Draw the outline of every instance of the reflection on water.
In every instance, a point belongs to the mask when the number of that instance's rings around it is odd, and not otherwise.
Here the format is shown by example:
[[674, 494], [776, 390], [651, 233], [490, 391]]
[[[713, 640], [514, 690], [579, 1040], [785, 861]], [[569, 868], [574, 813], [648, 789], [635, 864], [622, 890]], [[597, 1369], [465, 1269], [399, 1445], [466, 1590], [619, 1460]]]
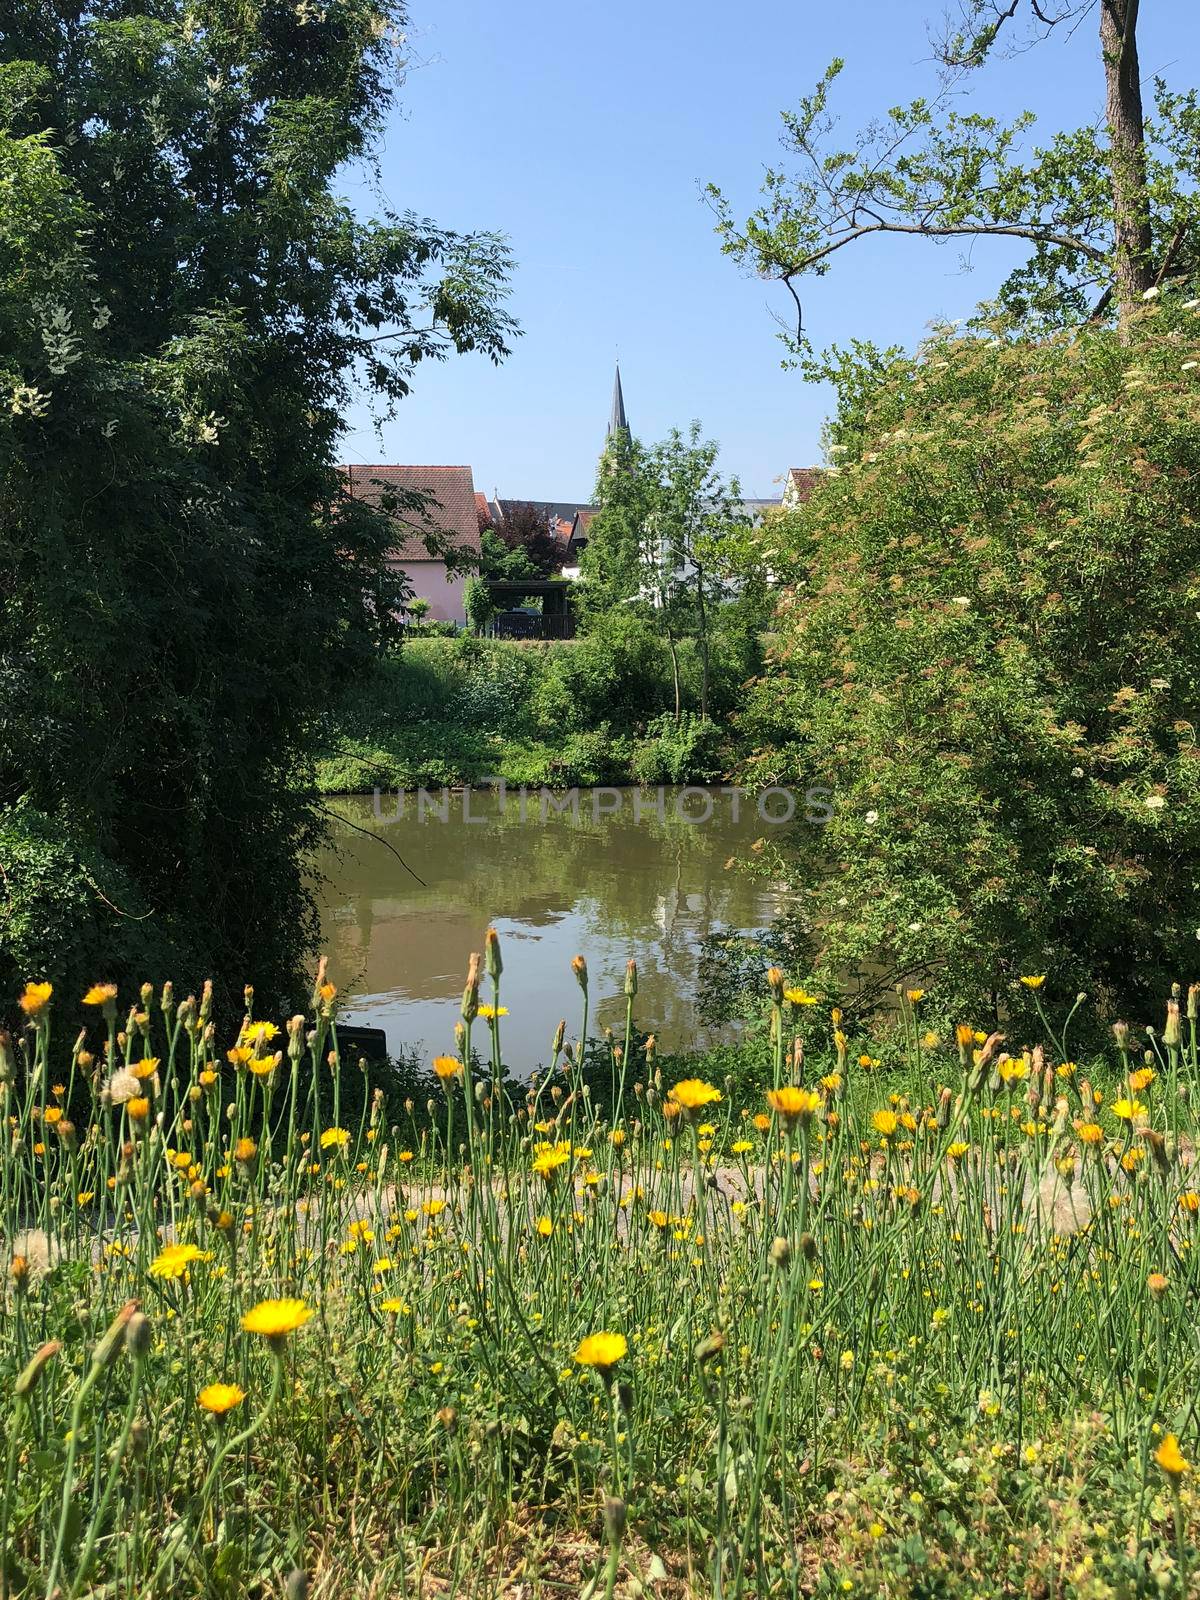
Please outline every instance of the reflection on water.
[[[624, 962], [633, 955], [639, 966], [638, 1025], [658, 1034], [664, 1049], [705, 1043], [711, 1036], [698, 1021], [696, 1001], [698, 944], [710, 932], [764, 927], [776, 909], [771, 892], [725, 864], [766, 830], [749, 802], [735, 820], [732, 798], [714, 791], [710, 820], [691, 824], [676, 814], [677, 791], [667, 790], [661, 816], [651, 792], [635, 816], [634, 792], [623, 792], [616, 814], [603, 814], [615, 801], [615, 790], [600, 791], [599, 816], [588, 791], [582, 790], [577, 813], [544, 814], [532, 793], [523, 821], [515, 799], [474, 791], [449, 798], [446, 822], [431, 811], [419, 820], [415, 800], [408, 796], [403, 817], [395, 821], [396, 796], [383, 795], [377, 812], [370, 796], [335, 800], [334, 843], [318, 860], [324, 946], [339, 987], [350, 996], [348, 1021], [385, 1028], [391, 1048], [451, 1049], [467, 962], [490, 923], [502, 940], [505, 1059], [517, 1071], [527, 1071], [546, 1059], [555, 1024], [565, 1014], [570, 1034], [578, 1027], [580, 997], [568, 963], [577, 952], [587, 957], [595, 1022], [622, 1028]], [[704, 810], [704, 796], [688, 790], [684, 806]], [[425, 884], [414, 881], [393, 851], [409, 863]]]

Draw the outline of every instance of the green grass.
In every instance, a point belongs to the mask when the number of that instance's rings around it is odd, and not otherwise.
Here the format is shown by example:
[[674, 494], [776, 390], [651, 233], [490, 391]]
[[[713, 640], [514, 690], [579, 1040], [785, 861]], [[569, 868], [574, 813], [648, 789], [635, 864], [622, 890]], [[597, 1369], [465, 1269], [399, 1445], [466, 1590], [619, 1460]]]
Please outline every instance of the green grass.
[[[729, 1075], [638, 1055], [636, 975], [625, 1030], [589, 1051], [587, 1086], [568, 1038], [539, 1088], [500, 1093], [504, 1021], [478, 1016], [469, 979], [464, 1033], [432, 1075], [396, 1088], [338, 1060], [334, 993], [274, 1036], [244, 1024], [231, 1060], [206, 1025], [206, 1006], [147, 996], [119, 1015], [30, 991], [30, 1027], [0, 1061], [11, 1139], [0, 1173], [6, 1287], [0, 1322], [0, 1389], [9, 1396], [0, 1555], [13, 1593], [269, 1595], [302, 1569], [318, 1595], [523, 1594], [1010, 1596], [1185, 1596], [1200, 1526], [1190, 1471], [1176, 1488], [1154, 1459], [1169, 1432], [1189, 1461], [1199, 1452], [1194, 1087], [1199, 1076], [1194, 1021], [1171, 1016], [1151, 1068], [1116, 1051], [1096, 1074], [1057, 1059], [1047, 1022], [1046, 1054], [926, 1041], [908, 1004], [884, 1074], [857, 1061], [875, 1042], [838, 1036], [804, 1065], [812, 1100], [770, 1107], [753, 1078], [788, 1086], [793, 1033], [809, 1030], [816, 1010], [767, 1000], [768, 1041], [715, 1059]], [[248, 1308], [283, 1296], [303, 1302], [296, 1328], [274, 1342], [242, 1327]], [[581, 1339], [619, 1333], [625, 1351], [607, 1372], [579, 1361]], [[199, 1401], [209, 1383], [235, 1384], [245, 1396], [221, 1423]], [[592, 1037], [584, 971], [575, 1039]], [[43, 1342], [53, 1340], [36, 1381], [18, 1378]]]

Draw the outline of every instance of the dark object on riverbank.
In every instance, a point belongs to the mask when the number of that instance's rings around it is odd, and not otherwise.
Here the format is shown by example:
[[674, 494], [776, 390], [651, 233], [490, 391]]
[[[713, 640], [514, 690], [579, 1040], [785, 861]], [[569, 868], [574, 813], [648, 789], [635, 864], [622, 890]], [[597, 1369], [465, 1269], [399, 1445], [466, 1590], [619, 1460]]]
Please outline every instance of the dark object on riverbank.
[[344, 1062], [360, 1055], [374, 1062], [387, 1060], [388, 1055], [387, 1038], [384, 1030], [380, 1028], [339, 1025], [337, 1030], [339, 1050]]

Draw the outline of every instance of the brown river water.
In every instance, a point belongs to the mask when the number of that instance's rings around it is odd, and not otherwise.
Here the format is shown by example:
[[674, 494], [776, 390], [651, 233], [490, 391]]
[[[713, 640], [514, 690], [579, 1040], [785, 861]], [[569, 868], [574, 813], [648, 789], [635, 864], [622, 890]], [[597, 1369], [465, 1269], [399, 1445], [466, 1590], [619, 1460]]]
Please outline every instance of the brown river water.
[[578, 790], [576, 804], [560, 813], [535, 790], [524, 799], [481, 790], [436, 796], [437, 809], [406, 795], [401, 817], [395, 793], [337, 799], [333, 841], [316, 862], [324, 944], [334, 979], [348, 1000], [346, 1021], [385, 1029], [391, 1051], [410, 1046], [431, 1054], [451, 1049], [469, 953], [480, 949], [489, 924], [500, 932], [504, 962], [501, 1001], [509, 1010], [502, 1023], [505, 1060], [522, 1074], [546, 1060], [555, 1024], [565, 1016], [570, 1036], [578, 1030], [580, 995], [569, 965], [576, 953], [588, 959], [594, 1023], [623, 1029], [625, 962], [633, 956], [640, 971], [634, 1019], [667, 1049], [700, 1046], [726, 1036], [703, 1027], [697, 1002], [698, 945], [709, 933], [763, 929], [777, 910], [772, 887], [727, 864], [773, 828], [759, 816], [754, 799], [716, 790], [656, 791]]

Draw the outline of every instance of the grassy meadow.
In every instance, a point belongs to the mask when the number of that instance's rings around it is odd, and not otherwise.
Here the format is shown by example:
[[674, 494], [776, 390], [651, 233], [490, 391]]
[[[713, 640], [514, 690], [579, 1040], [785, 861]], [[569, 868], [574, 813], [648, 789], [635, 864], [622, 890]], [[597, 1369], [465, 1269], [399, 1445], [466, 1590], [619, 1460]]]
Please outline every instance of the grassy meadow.
[[607, 1039], [611, 1093], [591, 1095], [580, 1074], [592, 1000], [582, 957], [563, 978], [573, 1026], [556, 1030], [551, 1069], [515, 1097], [503, 1088], [503, 974], [492, 933], [468, 973], [457, 1035], [430, 1065], [422, 1100], [399, 1100], [338, 1048], [339, 993], [320, 971], [308, 1015], [257, 1019], [251, 990], [236, 1038], [217, 1039], [212, 994], [123, 996], [101, 983], [81, 999], [32, 982], [20, 997], [25, 1026], [0, 1038], [0, 1085], [9, 1125], [0, 1171], [0, 1388], [6, 1423], [0, 1527], [0, 1590], [9, 1595], [620, 1596], [1182, 1596], [1196, 1592], [1200, 1519], [1196, 1493], [1200, 1183], [1195, 1156], [1198, 990], [1174, 996], [1146, 1054], [1118, 1024], [1108, 1062], [1072, 1063], [1050, 977], [1028, 976], [1046, 1031], [1028, 1047], [963, 1025], [947, 1040], [924, 1029], [921, 991], [904, 993], [888, 1063], [834, 1022], [830, 1046], [805, 1054], [805, 1029], [830, 1006], [770, 969], [763, 994], [765, 1091], [746, 1098], [728, 1082], [660, 1074], [652, 1043], [636, 1054], [637, 968], [628, 967], [625, 1035]]

